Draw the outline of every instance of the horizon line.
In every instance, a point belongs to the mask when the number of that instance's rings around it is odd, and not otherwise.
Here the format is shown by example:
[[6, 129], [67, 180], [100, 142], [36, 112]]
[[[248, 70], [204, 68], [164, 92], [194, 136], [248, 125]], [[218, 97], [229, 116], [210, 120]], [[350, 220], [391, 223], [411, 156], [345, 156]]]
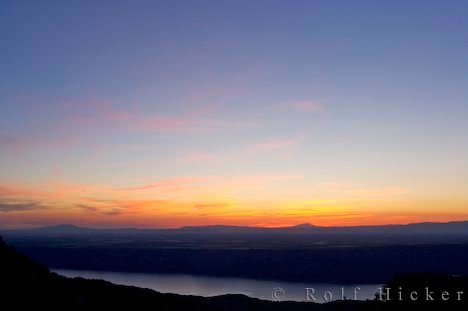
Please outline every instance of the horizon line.
[[241, 228], [264, 229], [276, 229], [293, 228], [302, 226], [306, 226], [318, 228], [346, 228], [369, 227], [403, 226], [407, 226], [423, 224], [448, 224], [468, 222], [468, 219], [464, 220], [457, 220], [440, 222], [428, 221], [405, 223], [404, 224], [392, 223], [377, 225], [353, 225], [345, 226], [347, 225], [334, 226], [316, 225], [309, 223], [299, 223], [294, 225], [284, 226], [251, 226], [233, 225], [221, 224], [199, 225], [189, 225], [178, 227], [106, 227], [90, 227], [68, 223], [62, 223], [46, 225], [41, 225], [33, 227], [29, 227], [12, 229], [4, 229], [0, 228], [0, 230], [6, 231], [25, 230], [31, 230], [47, 228], [62, 227], [70, 227], [82, 229], [99, 230], [127, 230], [131, 229], [142, 230], [176, 230], [190, 228], [205, 228], [222, 227]]

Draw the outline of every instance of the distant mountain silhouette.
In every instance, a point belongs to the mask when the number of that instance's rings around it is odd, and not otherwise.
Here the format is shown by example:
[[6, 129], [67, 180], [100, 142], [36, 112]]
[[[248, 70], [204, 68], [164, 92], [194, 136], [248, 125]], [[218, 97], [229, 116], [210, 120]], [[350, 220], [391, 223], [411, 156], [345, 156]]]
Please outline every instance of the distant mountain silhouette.
[[76, 234], [80, 233], [84, 234], [89, 233], [97, 234], [102, 233], [127, 233], [136, 234], [140, 233], [149, 234], [172, 234], [188, 233], [205, 234], [240, 234], [244, 233], [248, 234], [257, 233], [304, 233], [327, 234], [335, 234], [339, 233], [348, 234], [464, 234], [468, 235], [468, 221], [459, 221], [446, 223], [428, 222], [403, 225], [359, 226], [342, 227], [338, 226], [329, 227], [317, 226], [306, 223], [288, 227], [277, 227], [273, 228], [241, 226], [218, 225], [200, 226], [187, 226], [175, 229], [148, 229], [128, 228], [106, 229], [88, 228], [67, 224], [63, 224], [32, 229], [10, 230], [3, 230], [2, 232], [28, 233], [35, 234], [39, 233], [60, 234], [72, 233]]
[[318, 227], [309, 223], [302, 223], [304, 224], [300, 224], [290, 227], [293, 228], [316, 228]]
[[[317, 304], [310, 302], [279, 302], [265, 301], [240, 295], [226, 295], [206, 298], [202, 297], [159, 293], [152, 290], [134, 287], [117, 285], [104, 281], [96, 280], [87, 280], [80, 278], [70, 279], [50, 272], [48, 268], [37, 263], [21, 253], [6, 245], [0, 237], [0, 308], [7, 310], [25, 309], [66, 310], [106, 309], [127, 310], [206, 310], [214, 311], [219, 310], [232, 311], [236, 310], [255, 311], [277, 311], [284, 310], [293, 311], [318, 310], [323, 311], [340, 310], [344, 311], [359, 310], [442, 310], [464, 310], [468, 307], [466, 297], [459, 301], [454, 298], [458, 290], [467, 291], [468, 278], [431, 275], [433, 274], [402, 276], [394, 278], [388, 286], [394, 289], [400, 287], [404, 288], [405, 292], [403, 301], [397, 301], [396, 291], [389, 296], [394, 300], [387, 302], [375, 301], [353, 301], [347, 300], [321, 304]], [[413, 290], [417, 290], [421, 294], [427, 286], [434, 291], [435, 301], [411, 301], [408, 295]], [[441, 299], [441, 293], [447, 289], [452, 298], [449, 302]]]

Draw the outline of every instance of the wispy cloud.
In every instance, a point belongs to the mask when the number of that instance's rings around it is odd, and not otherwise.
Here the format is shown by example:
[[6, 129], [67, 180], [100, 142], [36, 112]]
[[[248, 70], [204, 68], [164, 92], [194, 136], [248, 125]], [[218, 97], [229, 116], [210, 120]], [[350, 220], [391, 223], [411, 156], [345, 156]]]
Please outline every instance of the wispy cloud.
[[43, 208], [45, 207], [41, 204], [37, 202], [25, 202], [21, 203], [17, 202], [11, 202], [0, 200], [0, 212], [18, 212], [28, 210], [33, 210]]
[[196, 108], [184, 113], [171, 115], [149, 113], [133, 110], [124, 110], [116, 107], [110, 104], [102, 104], [90, 114], [88, 110], [83, 114], [76, 113], [72, 116], [72, 120], [79, 125], [97, 128], [127, 131], [156, 132], [201, 132], [222, 129], [242, 129], [254, 125], [248, 122], [238, 122], [221, 119], [214, 117], [213, 113], [218, 107], [218, 105], [207, 105]]
[[58, 214], [71, 210], [81, 211], [90, 214], [116, 215], [138, 208], [144, 207], [153, 211], [159, 206], [167, 206], [194, 200], [199, 204], [213, 204], [213, 200], [218, 202], [221, 197], [226, 198], [243, 189], [253, 190], [265, 187], [270, 183], [300, 178], [298, 175], [288, 175], [249, 175], [227, 176], [185, 176], [163, 179], [138, 186], [122, 187], [114, 187], [103, 185], [89, 185], [54, 183], [39, 184], [34, 186], [27, 186], [0, 184], [0, 212], [8, 212], [38, 209], [46, 209], [53, 210]]
[[[160, 111], [156, 110], [151, 111], [140, 109], [134, 104], [123, 107], [104, 99], [91, 99], [76, 101], [60, 101], [56, 104], [57, 108], [46, 121], [42, 118], [33, 118], [32, 123], [25, 123], [21, 129], [16, 128], [0, 134], [0, 151], [6, 151], [23, 152], [33, 150], [43, 150], [47, 151], [51, 149], [72, 147], [77, 145], [90, 144], [106, 137], [118, 135], [125, 133], [136, 133], [186, 134], [201, 133], [224, 130], [242, 130], [256, 127], [260, 124], [254, 121], [238, 120], [220, 116], [219, 111], [223, 104], [214, 102], [195, 104], [191, 103], [185, 105], [177, 112]], [[101, 147], [106, 144], [102, 142]]]
[[41, 196], [44, 194], [43, 191], [37, 190], [39, 189], [34, 189], [34, 187], [27, 186], [14, 183], [0, 183], [0, 198], [10, 197], [23, 196]]

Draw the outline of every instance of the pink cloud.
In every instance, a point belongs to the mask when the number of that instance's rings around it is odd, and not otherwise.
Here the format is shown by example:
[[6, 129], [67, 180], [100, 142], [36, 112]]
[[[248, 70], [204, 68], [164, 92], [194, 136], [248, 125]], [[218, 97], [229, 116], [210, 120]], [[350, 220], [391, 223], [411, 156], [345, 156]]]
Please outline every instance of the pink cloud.
[[242, 129], [256, 125], [250, 122], [238, 122], [222, 120], [210, 115], [216, 110], [217, 105], [205, 105], [182, 114], [174, 115], [151, 114], [140, 112], [120, 109], [106, 103], [95, 103], [94, 111], [85, 113], [75, 113], [72, 117], [72, 124], [75, 123], [80, 127], [84, 126], [105, 129], [132, 131], [155, 132], [200, 132], [222, 129]]
[[208, 92], [193, 98], [187, 98], [177, 107], [181, 108], [185, 107], [185, 112], [172, 113], [153, 111], [148, 112], [138, 108], [139, 104], [128, 104], [123, 109], [104, 99], [69, 100], [61, 98], [35, 96], [34, 98], [24, 99], [12, 98], [15, 104], [27, 106], [34, 102], [49, 101], [53, 102], [54, 109], [50, 111], [50, 117], [46, 123], [40, 117], [25, 125], [21, 132], [15, 132], [0, 134], [0, 150], [19, 153], [34, 150], [46, 150], [60, 148], [67, 148], [92, 142], [109, 135], [124, 132], [142, 132], [183, 133], [188, 134], [224, 130], [240, 130], [258, 126], [258, 122], [224, 118], [216, 114], [223, 103], [233, 97], [239, 96], [239, 92], [234, 92], [222, 95], [216, 94], [210, 97]]
[[296, 109], [302, 110], [303, 111], [315, 113], [319, 113], [324, 111], [324, 108], [322, 104], [318, 101], [304, 100], [300, 100], [302, 101], [296, 101], [291, 103], [290, 106]]
[[44, 192], [35, 189], [27, 186], [15, 184], [13, 183], [0, 183], [0, 198], [13, 197], [20, 197], [25, 195], [28, 196], [43, 196]]

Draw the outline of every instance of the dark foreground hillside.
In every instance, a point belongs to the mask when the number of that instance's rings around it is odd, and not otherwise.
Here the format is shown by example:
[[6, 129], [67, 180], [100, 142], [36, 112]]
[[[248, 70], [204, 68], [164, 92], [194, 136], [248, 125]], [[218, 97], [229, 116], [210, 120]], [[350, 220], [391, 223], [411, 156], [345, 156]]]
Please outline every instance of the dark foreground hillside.
[[[466, 291], [468, 282], [466, 278], [461, 278], [427, 275], [417, 275], [395, 278], [388, 286], [392, 288], [404, 287], [406, 294], [413, 290], [422, 291], [428, 285], [434, 293], [434, 301], [427, 301], [420, 300], [409, 303], [409, 296], [403, 295], [405, 301], [399, 302], [395, 292], [391, 292], [390, 296], [396, 300], [388, 302], [374, 301], [361, 302], [351, 301], [341, 301], [325, 304], [316, 304], [309, 302], [300, 303], [296, 302], [272, 302], [249, 298], [241, 295], [228, 295], [209, 298], [168, 294], [163, 294], [147, 289], [115, 285], [104, 281], [66, 278], [50, 272], [49, 269], [37, 263], [26, 256], [5, 244], [0, 237], [0, 308], [8, 310], [14, 308], [55, 309], [94, 309], [98, 308], [140, 310], [290, 310], [396, 310], [416, 310], [422, 307], [426, 310], [467, 310], [466, 296], [459, 300], [455, 299], [456, 291]], [[451, 299], [445, 301], [441, 299], [441, 291], [449, 291]]]

